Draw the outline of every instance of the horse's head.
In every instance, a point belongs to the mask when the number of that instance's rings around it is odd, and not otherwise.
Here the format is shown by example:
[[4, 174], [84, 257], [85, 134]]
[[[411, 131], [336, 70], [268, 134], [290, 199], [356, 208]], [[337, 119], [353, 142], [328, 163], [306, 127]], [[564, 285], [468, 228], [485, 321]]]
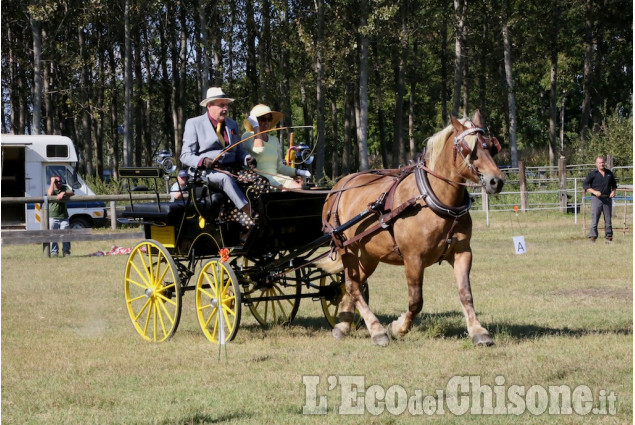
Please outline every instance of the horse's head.
[[493, 160], [494, 156], [502, 149], [496, 137], [486, 136], [482, 124], [480, 113], [477, 109], [472, 119], [461, 122], [451, 115], [451, 124], [453, 128], [452, 136], [454, 141], [453, 147], [454, 151], [454, 160], [460, 171], [461, 176], [468, 180], [481, 183], [488, 194], [499, 193], [503, 188], [505, 177]]

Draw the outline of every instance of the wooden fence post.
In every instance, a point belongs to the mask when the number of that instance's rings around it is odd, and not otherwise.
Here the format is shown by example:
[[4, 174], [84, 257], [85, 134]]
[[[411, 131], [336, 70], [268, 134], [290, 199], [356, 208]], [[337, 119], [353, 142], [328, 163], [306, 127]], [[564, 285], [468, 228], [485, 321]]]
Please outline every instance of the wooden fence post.
[[[48, 199], [45, 195], [41, 210], [41, 230], [49, 230], [49, 204]], [[50, 243], [43, 243], [43, 256], [50, 257]]]
[[559, 192], [560, 208], [560, 213], [567, 213], [567, 205], [566, 166], [566, 159], [564, 156], [560, 156], [558, 166], [559, 187], [560, 193]]
[[111, 224], [111, 228], [112, 230], [116, 230], [117, 219], [116, 214], [116, 201], [110, 201], [110, 206]]
[[522, 161], [518, 161], [519, 172], [520, 190], [520, 205], [521, 211], [526, 212], [528, 209], [528, 195], [526, 183], [526, 174], [524, 164]]
[[483, 210], [486, 214], [486, 227], [489, 227], [489, 200], [488, 195], [484, 187], [482, 185], [481, 190], [481, 194]]

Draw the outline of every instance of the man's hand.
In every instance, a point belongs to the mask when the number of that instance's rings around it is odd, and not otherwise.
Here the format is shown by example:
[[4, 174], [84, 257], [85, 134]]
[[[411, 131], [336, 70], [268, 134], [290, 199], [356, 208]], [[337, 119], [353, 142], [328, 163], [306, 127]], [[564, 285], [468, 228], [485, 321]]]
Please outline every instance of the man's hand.
[[254, 158], [250, 156], [248, 157], [246, 157], [245, 162], [246, 160], [246, 165], [251, 169], [255, 169], [257, 166], [257, 160]]
[[209, 170], [213, 170], [216, 166], [216, 162], [210, 158], [206, 157], [205, 159], [204, 157], [202, 164], [205, 169]]
[[65, 198], [66, 194], [65, 192], [61, 192], [57, 195], [57, 199], [61, 201], [62, 200]]
[[305, 177], [307, 178], [311, 177], [311, 173], [308, 170], [296, 169], [296, 175], [299, 176]]

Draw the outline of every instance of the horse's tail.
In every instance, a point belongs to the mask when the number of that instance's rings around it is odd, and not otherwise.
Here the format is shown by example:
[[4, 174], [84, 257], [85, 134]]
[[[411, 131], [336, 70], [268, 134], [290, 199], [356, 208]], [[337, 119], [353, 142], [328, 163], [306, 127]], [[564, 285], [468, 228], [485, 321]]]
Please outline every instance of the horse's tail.
[[329, 255], [315, 262], [316, 266], [325, 272], [331, 274], [335, 274], [340, 272], [344, 269], [341, 257], [338, 251], [334, 251], [331, 256]]

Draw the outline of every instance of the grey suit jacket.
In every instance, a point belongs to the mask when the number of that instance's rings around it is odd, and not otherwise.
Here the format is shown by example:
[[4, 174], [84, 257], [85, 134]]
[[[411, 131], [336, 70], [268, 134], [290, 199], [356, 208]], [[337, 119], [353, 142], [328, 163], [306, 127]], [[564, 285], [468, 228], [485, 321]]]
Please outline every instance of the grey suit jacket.
[[[207, 111], [203, 115], [189, 119], [186, 122], [183, 137], [183, 144], [180, 159], [182, 163], [190, 167], [197, 167], [203, 157], [208, 157], [214, 159], [219, 155], [224, 148], [217, 135], [209, 119]], [[250, 155], [243, 149], [242, 145], [238, 145], [223, 154], [216, 162], [226, 165], [230, 165], [235, 163], [240, 166], [245, 165], [245, 158]], [[238, 123], [226, 117], [225, 124], [225, 129], [228, 134], [230, 146], [240, 141], [240, 137], [238, 129]]]

